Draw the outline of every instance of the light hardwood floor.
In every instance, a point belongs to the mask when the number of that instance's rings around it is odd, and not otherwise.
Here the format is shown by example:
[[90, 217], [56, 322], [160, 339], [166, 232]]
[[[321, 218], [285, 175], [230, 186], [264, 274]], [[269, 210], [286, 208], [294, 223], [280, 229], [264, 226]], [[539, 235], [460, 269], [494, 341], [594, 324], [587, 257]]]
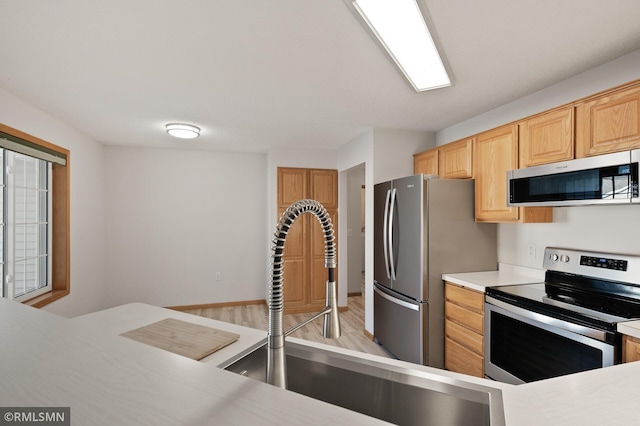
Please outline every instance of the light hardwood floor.
[[[385, 349], [369, 339], [364, 333], [364, 309], [362, 296], [349, 296], [348, 301], [348, 310], [340, 313], [340, 321], [343, 335], [337, 339], [326, 339], [321, 335], [323, 318], [318, 319], [292, 334], [291, 336], [299, 338], [385, 357], [391, 357]], [[266, 304], [252, 305], [186, 310], [184, 312], [218, 320], [263, 330], [268, 330], [268, 310]], [[288, 329], [308, 318], [312, 314], [291, 314], [284, 317], [284, 328]]]

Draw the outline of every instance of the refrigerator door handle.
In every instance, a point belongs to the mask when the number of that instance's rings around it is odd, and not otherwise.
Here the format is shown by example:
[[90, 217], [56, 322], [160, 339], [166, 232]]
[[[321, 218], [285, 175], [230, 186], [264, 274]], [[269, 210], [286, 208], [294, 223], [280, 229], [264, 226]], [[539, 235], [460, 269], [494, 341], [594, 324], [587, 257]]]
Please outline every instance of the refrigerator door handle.
[[389, 267], [391, 274], [391, 279], [396, 280], [395, 261], [395, 257], [393, 251], [393, 247], [394, 243], [393, 239], [394, 235], [393, 230], [393, 222], [395, 206], [396, 202], [397, 190], [398, 189], [394, 188], [391, 191], [391, 202], [389, 208], [388, 233], [389, 237], [388, 238], [389, 263]]
[[385, 205], [383, 224], [383, 251], [385, 264], [385, 268], [386, 274], [388, 279], [391, 279], [390, 269], [389, 262], [389, 248], [388, 243], [389, 235], [388, 231], [389, 223], [389, 207], [391, 199], [391, 190], [387, 190]]
[[395, 298], [380, 290], [374, 286], [374, 291], [381, 297], [393, 303], [398, 305], [415, 311], [419, 311], [420, 309], [418, 305], [414, 304]]

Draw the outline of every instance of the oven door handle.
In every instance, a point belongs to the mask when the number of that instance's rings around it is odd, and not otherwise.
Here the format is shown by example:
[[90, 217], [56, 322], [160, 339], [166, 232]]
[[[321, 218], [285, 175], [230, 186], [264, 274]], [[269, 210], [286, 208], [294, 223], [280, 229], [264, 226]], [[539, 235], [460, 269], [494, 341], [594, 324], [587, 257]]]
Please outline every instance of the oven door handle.
[[494, 298], [490, 296], [486, 296], [486, 303], [496, 306], [525, 318], [554, 327], [584, 336], [599, 340], [599, 341], [606, 342], [607, 332], [573, 323], [552, 317], [522, 308], [507, 303]]

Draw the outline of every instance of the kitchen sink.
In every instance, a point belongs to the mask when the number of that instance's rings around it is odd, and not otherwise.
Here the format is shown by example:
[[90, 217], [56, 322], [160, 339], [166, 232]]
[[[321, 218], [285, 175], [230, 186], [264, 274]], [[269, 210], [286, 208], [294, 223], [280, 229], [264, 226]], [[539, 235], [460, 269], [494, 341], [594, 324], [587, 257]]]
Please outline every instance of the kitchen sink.
[[[286, 346], [286, 358], [288, 382], [287, 389], [303, 395], [399, 425], [414, 425], [463, 426], [480, 425], [505, 426], [504, 415], [501, 390], [497, 389], [392, 363], [364, 358], [287, 341]], [[262, 344], [242, 353], [218, 367], [265, 382], [267, 351], [266, 346]]]

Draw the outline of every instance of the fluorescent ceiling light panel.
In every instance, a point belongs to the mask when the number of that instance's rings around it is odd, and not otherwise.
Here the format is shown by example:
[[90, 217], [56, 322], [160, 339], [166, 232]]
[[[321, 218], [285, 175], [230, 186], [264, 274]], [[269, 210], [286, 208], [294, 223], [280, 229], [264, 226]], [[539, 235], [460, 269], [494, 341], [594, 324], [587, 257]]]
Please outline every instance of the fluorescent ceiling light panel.
[[354, 0], [354, 6], [405, 75], [417, 91], [422, 91], [449, 86], [451, 83], [433, 40], [429, 32], [423, 16], [415, 0]]

